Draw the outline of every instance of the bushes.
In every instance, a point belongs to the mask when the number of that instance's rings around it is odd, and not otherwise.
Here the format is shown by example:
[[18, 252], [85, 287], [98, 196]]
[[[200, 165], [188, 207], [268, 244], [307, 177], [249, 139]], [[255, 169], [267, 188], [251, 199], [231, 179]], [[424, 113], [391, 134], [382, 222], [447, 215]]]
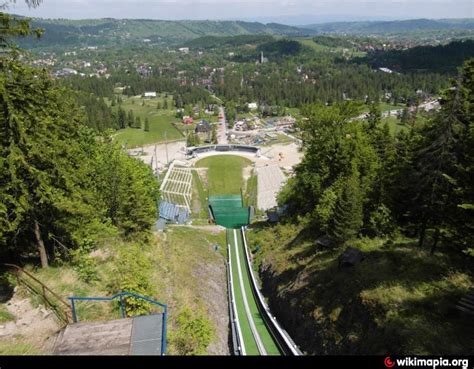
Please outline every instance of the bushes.
[[[143, 246], [137, 245], [132, 245], [120, 249], [115, 261], [115, 267], [113, 271], [113, 276], [110, 284], [108, 288], [111, 294], [116, 294], [124, 291], [134, 293], [148, 297], [153, 298], [153, 291], [151, 281], [152, 264], [143, 252]], [[125, 310], [127, 316], [144, 315], [150, 313], [152, 307], [149, 302], [131, 297], [125, 297]]]
[[95, 282], [99, 280], [97, 269], [97, 261], [89, 255], [96, 247], [95, 242], [89, 239], [85, 239], [79, 248], [71, 252], [72, 260], [74, 266], [74, 270], [78, 273], [80, 279], [87, 283]]
[[201, 309], [195, 310], [185, 307], [176, 318], [176, 322], [177, 328], [170, 336], [171, 343], [176, 351], [177, 354], [182, 355], [204, 355], [208, 346], [211, 342], [215, 334], [215, 330], [210, 320], [206, 316], [206, 315]]

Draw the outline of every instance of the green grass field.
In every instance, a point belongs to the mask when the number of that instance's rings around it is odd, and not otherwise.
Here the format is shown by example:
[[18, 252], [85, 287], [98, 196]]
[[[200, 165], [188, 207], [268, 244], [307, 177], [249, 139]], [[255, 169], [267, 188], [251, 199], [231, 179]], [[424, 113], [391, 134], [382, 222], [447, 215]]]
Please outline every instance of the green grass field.
[[[390, 129], [391, 135], [395, 135], [404, 130], [407, 131], [411, 129], [411, 125], [407, 124], [401, 124], [399, 119], [394, 116], [390, 116], [392, 117], [387, 117], [382, 119], [382, 124], [388, 123]], [[419, 114], [416, 119], [415, 123], [415, 127], [419, 128], [426, 124], [428, 119], [427, 117], [420, 114]]]
[[387, 117], [382, 119], [382, 124], [388, 123], [390, 130], [390, 134], [394, 135], [398, 134], [400, 131], [410, 129], [406, 125], [400, 124], [400, 120], [396, 117], [392, 116], [391, 117]]
[[[174, 106], [172, 97], [168, 97], [168, 101], [169, 109], [156, 109], [159, 101], [163, 107], [164, 97], [160, 97], [149, 99], [144, 99], [135, 97], [127, 98], [123, 98], [122, 108], [128, 113], [129, 109], [133, 111], [135, 117], [140, 117], [142, 122], [142, 129], [132, 128], [128, 128], [121, 130], [115, 135], [115, 139], [121, 144], [125, 144], [129, 147], [136, 147], [159, 142], [175, 140], [184, 139], [183, 134], [171, 124], [180, 121], [175, 116]], [[150, 128], [149, 132], [144, 132], [144, 123], [146, 117], [150, 123]]]
[[[382, 112], [394, 110], [400, 110], [404, 108], [406, 106], [402, 104], [395, 104], [384, 102], [379, 103], [380, 112]], [[369, 112], [370, 108], [369, 106], [364, 106], [362, 112], [367, 113]]]
[[229, 155], [223, 155], [204, 158], [196, 163], [196, 167], [204, 167], [208, 168], [208, 187], [210, 195], [240, 194], [241, 188], [244, 188], [243, 171], [244, 167], [251, 165], [251, 160], [242, 157]]
[[[330, 52], [343, 53], [343, 52], [345, 48], [341, 47], [331, 47], [317, 43], [311, 38], [303, 37], [301, 38], [297, 38], [298, 41], [303, 45], [312, 49], [313, 50], [317, 52]], [[353, 48], [349, 48], [349, 56], [352, 57], [362, 57], [366, 55], [366, 53], [364, 52], [358, 51], [357, 49]]]

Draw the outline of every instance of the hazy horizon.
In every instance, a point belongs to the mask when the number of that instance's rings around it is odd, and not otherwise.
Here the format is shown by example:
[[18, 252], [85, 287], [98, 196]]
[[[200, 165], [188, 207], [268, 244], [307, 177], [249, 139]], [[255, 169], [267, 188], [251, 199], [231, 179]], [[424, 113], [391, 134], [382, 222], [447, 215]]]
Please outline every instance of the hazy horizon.
[[361, 0], [337, 0], [333, 1], [285, 0], [280, 1], [260, 0], [255, 1], [247, 0], [128, 0], [70, 0], [66, 2], [58, 0], [44, 0], [39, 8], [29, 8], [20, 0], [16, 4], [12, 4], [7, 12], [25, 16], [45, 18], [88, 19], [108, 18], [123, 19], [190, 20], [229, 20], [258, 21], [263, 23], [274, 22], [295, 25], [340, 21], [350, 21], [401, 20], [425, 18], [429, 19], [456, 18], [474, 18], [474, 6], [471, 1], [459, 0], [434, 0], [430, 1], [386, 0], [373, 1]]

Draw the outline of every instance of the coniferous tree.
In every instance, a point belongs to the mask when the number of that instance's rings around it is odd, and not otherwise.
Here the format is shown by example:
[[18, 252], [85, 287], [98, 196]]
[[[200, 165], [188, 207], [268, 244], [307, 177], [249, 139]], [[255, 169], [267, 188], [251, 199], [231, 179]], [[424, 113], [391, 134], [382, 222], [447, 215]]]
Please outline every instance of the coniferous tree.
[[142, 127], [141, 117], [137, 116], [135, 122], [134, 128], [141, 129]]
[[135, 118], [134, 114], [132, 110], [129, 110], [127, 118], [127, 121], [128, 127], [134, 127], [135, 123]]
[[145, 132], [149, 132], [150, 131], [149, 120], [147, 116], [145, 119], [144, 126], [144, 130]]
[[123, 109], [119, 106], [118, 112], [117, 116], [119, 129], [123, 129], [126, 128], [127, 124], [127, 116], [125, 110]]
[[338, 242], [343, 243], [349, 240], [357, 237], [363, 223], [363, 211], [362, 196], [360, 188], [359, 177], [358, 173], [354, 172], [347, 180], [343, 187], [342, 192], [337, 202], [334, 215], [334, 223], [332, 233], [333, 236]]
[[371, 105], [370, 103], [370, 108], [367, 119], [368, 123], [368, 127], [370, 130], [374, 129], [380, 124], [381, 120], [381, 114], [380, 107], [378, 103], [372, 103]]

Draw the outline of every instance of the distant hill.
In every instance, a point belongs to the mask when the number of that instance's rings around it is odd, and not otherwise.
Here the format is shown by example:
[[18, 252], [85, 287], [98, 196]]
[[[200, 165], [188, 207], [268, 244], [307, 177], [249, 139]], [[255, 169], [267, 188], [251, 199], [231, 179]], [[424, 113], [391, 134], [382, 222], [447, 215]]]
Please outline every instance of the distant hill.
[[305, 29], [309, 29], [318, 33], [342, 33], [366, 35], [380, 35], [397, 34], [411, 32], [431, 31], [450, 30], [470, 30], [474, 31], [474, 19], [443, 19], [439, 20], [423, 19], [417, 19], [415, 20], [389, 21], [346, 22], [336, 22], [332, 23], [316, 24], [304, 26]]
[[424, 46], [416, 47], [406, 50], [398, 50], [380, 51], [353, 61], [364, 64], [368, 62], [373, 68], [388, 67], [398, 72], [433, 72], [454, 74], [459, 67], [461, 67], [464, 61], [474, 57], [474, 40], [465, 40], [452, 42], [446, 45], [432, 46]]
[[273, 35], [238, 35], [236, 36], [207, 36], [201, 37], [185, 42], [182, 46], [199, 49], [214, 49], [228, 47], [236, 47], [246, 45], [255, 45], [267, 42], [275, 41]]
[[154, 43], [181, 44], [187, 41], [206, 36], [230, 36], [256, 34], [265, 35], [299, 36], [313, 31], [307, 31], [294, 27], [274, 23], [264, 24], [256, 22], [230, 21], [212, 21], [208, 20], [200, 21], [191, 20], [187, 21], [139, 20], [126, 20], [106, 19], [90, 20], [38, 19], [34, 18], [32, 24], [35, 27], [43, 28], [45, 32], [41, 40], [21, 40], [20, 45], [30, 47], [69, 46], [85, 45], [90, 46], [134, 43], [149, 40]]

